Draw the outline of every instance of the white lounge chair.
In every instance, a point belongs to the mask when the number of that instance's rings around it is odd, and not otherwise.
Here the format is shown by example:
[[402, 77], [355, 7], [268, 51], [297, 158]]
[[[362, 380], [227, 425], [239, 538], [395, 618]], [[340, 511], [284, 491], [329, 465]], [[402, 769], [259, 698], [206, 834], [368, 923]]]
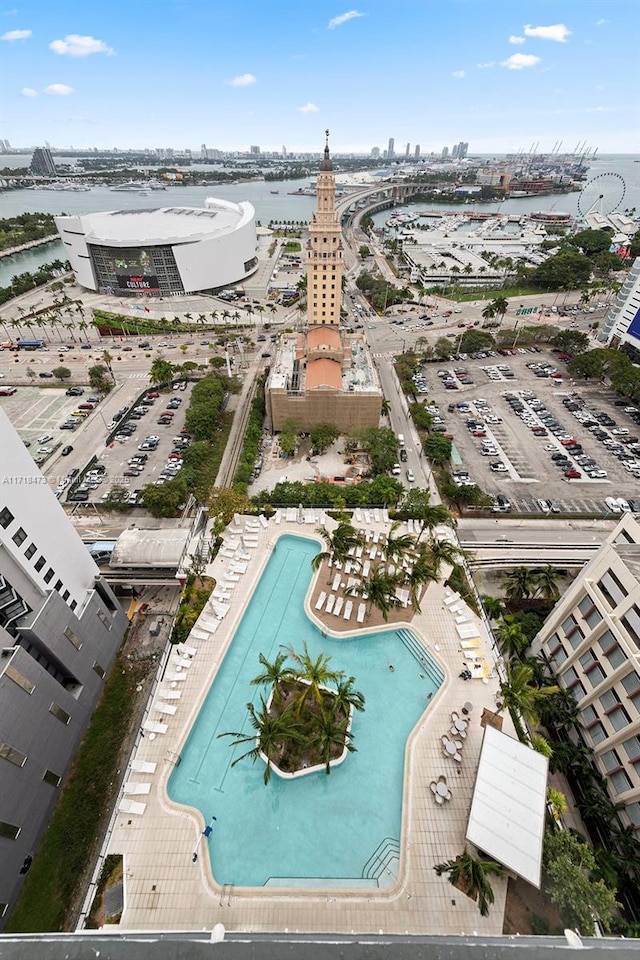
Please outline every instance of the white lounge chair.
[[344, 598], [340, 596], [337, 598], [333, 612], [335, 616], [339, 616], [341, 611], [344, 604]]
[[[168, 729], [168, 724], [162, 723], [148, 719], [144, 723], [142, 729], [151, 733], [160, 734], [165, 734]], [[183, 677], [186, 675], [178, 675]]]
[[340, 586], [341, 580], [341, 574], [339, 573], [334, 576], [334, 577], [331, 588], [334, 592], [338, 590]]
[[146, 809], [146, 803], [133, 801], [125, 798], [120, 801], [118, 808], [119, 812], [136, 815], [143, 815]]
[[349, 600], [345, 602], [345, 607], [343, 617], [344, 620], [350, 620], [352, 614], [353, 606], [353, 602]]
[[261, 525], [264, 529], [268, 527], [268, 521], [266, 517], [260, 513], [259, 517], [259, 521]]
[[328, 597], [325, 610], [326, 610], [326, 613], [332, 613], [333, 609], [336, 598], [335, 594], [330, 594]]
[[179, 700], [181, 696], [181, 691], [163, 688], [159, 688], [157, 692], [158, 697], [164, 700]]
[[358, 623], [363, 623], [365, 618], [366, 606], [365, 602], [358, 605], [357, 620]]
[[141, 783], [129, 781], [124, 784], [123, 791], [125, 795], [147, 795], [150, 793], [151, 783]]
[[161, 700], [153, 703], [153, 708], [159, 713], [164, 715], [171, 716], [176, 713], [177, 707], [173, 705], [164, 702]]
[[327, 595], [323, 590], [320, 594], [316, 602], [315, 607], [316, 610], [321, 610], [324, 605]]
[[157, 763], [143, 760], [136, 758], [131, 762], [131, 770], [137, 773], [150, 774], [154, 774], [157, 767]]
[[179, 654], [184, 655], [191, 657], [195, 656], [197, 652], [197, 648], [188, 645], [183, 643], [179, 643], [176, 647]]

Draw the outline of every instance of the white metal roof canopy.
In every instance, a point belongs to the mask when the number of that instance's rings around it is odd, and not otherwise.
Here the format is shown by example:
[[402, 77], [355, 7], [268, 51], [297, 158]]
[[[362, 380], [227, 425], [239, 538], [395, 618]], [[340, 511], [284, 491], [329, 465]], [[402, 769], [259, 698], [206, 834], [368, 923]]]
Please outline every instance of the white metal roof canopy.
[[542, 855], [545, 821], [548, 760], [536, 751], [490, 726], [486, 726], [467, 829], [466, 839], [535, 887], [540, 888]]

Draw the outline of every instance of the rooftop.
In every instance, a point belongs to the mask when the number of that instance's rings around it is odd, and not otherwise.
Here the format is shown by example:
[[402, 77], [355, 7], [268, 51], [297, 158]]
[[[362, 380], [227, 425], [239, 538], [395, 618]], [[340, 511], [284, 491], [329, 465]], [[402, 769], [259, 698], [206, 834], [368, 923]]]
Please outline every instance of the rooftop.
[[[254, 208], [248, 202], [236, 203], [214, 199], [206, 199], [206, 208], [181, 207], [145, 208], [93, 213], [79, 216], [88, 242], [116, 245], [189, 241], [233, 232], [254, 216]], [[63, 225], [65, 218], [60, 218]]]

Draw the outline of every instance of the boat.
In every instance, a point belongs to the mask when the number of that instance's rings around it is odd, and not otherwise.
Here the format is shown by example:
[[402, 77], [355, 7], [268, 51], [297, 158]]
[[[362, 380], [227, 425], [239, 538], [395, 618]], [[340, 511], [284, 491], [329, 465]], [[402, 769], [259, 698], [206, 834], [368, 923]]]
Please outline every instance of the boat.
[[277, 190], [271, 190], [270, 192], [272, 195], [279, 194], [279, 191]]

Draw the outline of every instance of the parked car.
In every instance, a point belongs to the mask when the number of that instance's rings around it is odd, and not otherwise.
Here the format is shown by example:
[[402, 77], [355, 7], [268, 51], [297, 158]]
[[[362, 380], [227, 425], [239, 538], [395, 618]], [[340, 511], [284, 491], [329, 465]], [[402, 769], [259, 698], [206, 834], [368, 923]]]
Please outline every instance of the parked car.
[[84, 394], [84, 389], [80, 387], [72, 387], [66, 390], [66, 395], [71, 397], [80, 396]]
[[61, 453], [62, 456], [68, 456], [73, 450], [74, 449], [72, 445], [67, 445], [62, 448]]
[[44, 371], [38, 374], [39, 378], [45, 378], [50, 379], [48, 378], [53, 378], [53, 373]]

